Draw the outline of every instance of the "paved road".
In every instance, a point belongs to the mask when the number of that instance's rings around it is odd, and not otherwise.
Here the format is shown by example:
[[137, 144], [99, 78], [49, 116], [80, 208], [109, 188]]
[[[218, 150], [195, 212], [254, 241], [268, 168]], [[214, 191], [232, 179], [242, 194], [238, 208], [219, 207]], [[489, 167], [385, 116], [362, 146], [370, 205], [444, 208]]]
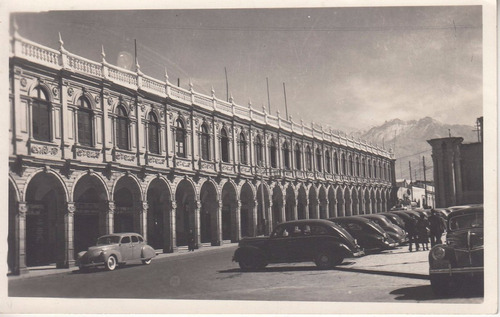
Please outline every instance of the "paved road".
[[226, 247], [200, 251], [173, 256], [164, 256], [157, 258], [148, 267], [139, 263], [129, 265], [111, 272], [100, 270], [83, 273], [68, 270], [60, 274], [23, 278], [10, 278], [9, 283], [9, 296], [22, 297], [105, 298], [178, 299], [258, 300], [290, 301], [371, 302], [414, 302], [480, 303], [483, 299], [479, 291], [463, 291], [451, 298], [436, 298], [432, 293], [427, 274], [427, 252], [407, 252], [406, 248], [379, 254], [374, 254], [356, 259], [346, 259], [342, 265], [333, 270], [317, 270], [313, 263], [303, 263], [279, 265], [271, 265], [259, 272], [241, 272], [237, 264], [230, 261], [236, 246]]

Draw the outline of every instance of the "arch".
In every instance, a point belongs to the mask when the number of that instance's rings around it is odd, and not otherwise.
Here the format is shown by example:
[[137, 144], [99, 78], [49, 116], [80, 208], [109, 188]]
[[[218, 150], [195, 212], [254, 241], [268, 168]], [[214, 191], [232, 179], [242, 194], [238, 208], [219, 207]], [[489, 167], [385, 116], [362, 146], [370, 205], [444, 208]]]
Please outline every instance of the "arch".
[[298, 219], [307, 219], [308, 217], [308, 200], [306, 190], [304, 184], [300, 184], [298, 189], [297, 206]]
[[147, 237], [145, 237], [150, 245], [155, 249], [163, 249], [163, 253], [173, 252], [174, 243], [173, 238], [171, 213], [172, 211], [172, 192], [168, 181], [162, 177], [155, 177], [147, 183], [146, 197], [148, 205], [147, 226]]
[[349, 187], [346, 187], [344, 190], [345, 211], [345, 215], [348, 216], [349, 216], [353, 215], [351, 191]]
[[230, 161], [229, 158], [229, 140], [226, 129], [227, 128], [223, 127], [221, 129], [221, 136], [220, 140], [221, 144], [221, 157], [222, 161], [227, 163]]
[[79, 90], [77, 90], [71, 99], [71, 101], [70, 102], [75, 105], [77, 105], [76, 104], [80, 98], [85, 98], [88, 102], [92, 110], [96, 110], [98, 109], [92, 94], [87, 91]]
[[325, 162], [326, 164], [325, 169], [328, 174], [332, 173], [331, 162], [330, 152], [331, 151], [327, 150], [325, 152]]
[[326, 189], [325, 189], [324, 185], [320, 185], [319, 190], [318, 198], [319, 200], [319, 218], [321, 219], [325, 219], [329, 218], [328, 202], [327, 197]]
[[247, 158], [248, 158], [247, 151], [247, 143], [245, 135], [242, 130], [242, 132], [240, 132], [238, 141], [239, 145], [239, 157], [240, 163], [245, 164], [245, 165], [248, 163]]
[[301, 148], [299, 143], [296, 143], [295, 146], [295, 168], [298, 170], [302, 170], [302, 157]]
[[180, 181], [176, 187], [175, 192], [175, 199], [177, 208], [176, 211], [176, 240], [177, 246], [186, 246], [188, 243], [188, 239], [190, 234], [195, 236], [195, 247], [199, 247], [199, 219], [197, 219], [196, 211], [199, 207], [197, 197], [196, 186], [190, 178], [186, 177]]
[[222, 214], [221, 218], [222, 226], [222, 240], [230, 240], [233, 242], [237, 242], [240, 237], [239, 219], [238, 210], [238, 193], [236, 184], [231, 180], [227, 180], [222, 187], [221, 195], [222, 205]]
[[263, 154], [263, 146], [262, 139], [260, 135], [261, 134], [257, 134], [255, 138], [254, 144], [255, 150], [255, 155], [256, 163], [258, 166], [262, 166], [264, 165]]
[[339, 171], [339, 161], [337, 153], [337, 151], [334, 151], [334, 158], [333, 156], [334, 163], [333, 161], [334, 167], [334, 173], [336, 174], [340, 174]]
[[37, 97], [39, 93], [35, 91], [39, 89], [44, 93], [45, 98], [48, 102], [52, 103], [54, 100], [54, 96], [49, 86], [45, 83], [41, 82], [38, 80], [34, 82], [33, 82], [29, 88], [28, 89], [28, 95], [31, 97]]
[[187, 157], [187, 148], [186, 143], [187, 141], [186, 134], [187, 136], [186, 125], [183, 118], [179, 115], [175, 122], [175, 155], [183, 158]]
[[269, 212], [271, 201], [271, 195], [269, 185], [265, 182], [261, 182], [258, 186], [256, 191], [257, 209], [257, 235], [271, 234], [270, 233], [267, 225], [268, 221], [272, 221], [271, 216]]
[[285, 207], [284, 204], [285, 204], [283, 194], [282, 188], [277, 184], [273, 187], [272, 192], [272, 228], [274, 229], [276, 225], [282, 222], [286, 221], [286, 215], [282, 213], [283, 208]]
[[[60, 179], [58, 175], [49, 170], [45, 172], [37, 172], [33, 173], [27, 182], [25, 197], [27, 203], [28, 209], [26, 216], [26, 262], [27, 266], [32, 266], [47, 265], [55, 262], [58, 267], [66, 267], [73, 258], [72, 251], [72, 234], [69, 230], [71, 223], [65, 221], [67, 212], [68, 192], [64, 183]], [[71, 245], [63, 242], [71, 242]]]
[[364, 194], [364, 205], [365, 203], [364, 210], [365, 208], [364, 212], [365, 214], [369, 214], [373, 213], [371, 211], [370, 192], [367, 188], [366, 189], [365, 187]]
[[241, 186], [240, 192], [240, 200], [241, 204], [240, 213], [240, 228], [242, 237], [255, 236], [256, 234], [256, 224], [257, 220], [256, 205], [256, 200], [255, 191], [253, 187], [250, 183], [246, 182]]
[[201, 125], [200, 130], [200, 143], [201, 159], [207, 161], [211, 159], [210, 150], [211, 136], [209, 130], [208, 124], [204, 121]]
[[370, 192], [370, 209], [371, 213], [375, 213], [377, 212], [376, 205], [376, 201], [374, 189], [371, 189]]
[[376, 212], [382, 212], [382, 204], [381, 195], [381, 191], [380, 189], [376, 189], [376, 205], [377, 207]]
[[329, 186], [328, 190], [329, 212], [329, 216], [330, 218], [337, 217], [337, 208], [336, 191], [333, 186]]
[[306, 147], [306, 168], [308, 171], [312, 171], [312, 155], [311, 148], [308, 144]]
[[318, 172], [322, 172], [322, 155], [320, 147], [317, 147], [316, 150], [316, 168]]
[[309, 219], [318, 219], [319, 217], [319, 207], [318, 196], [315, 185], [311, 185], [309, 189], [308, 195], [308, 199], [309, 203], [308, 205]]
[[285, 219], [286, 221], [295, 220], [297, 219], [297, 201], [293, 185], [289, 184], [287, 185], [285, 194], [286, 196], [285, 215]]
[[344, 216], [346, 215], [345, 210], [344, 192], [343, 191], [341, 187], [338, 187], [336, 191], [337, 209], [337, 216], [339, 217]]
[[[84, 172], [78, 173], [74, 180], [74, 184], [77, 184], [82, 177], [89, 176], [95, 177], [96, 180], [102, 185], [106, 195], [105, 200], [109, 201], [110, 199], [111, 201], [110, 192], [106, 182], [102, 176], [100, 174], [93, 171], [88, 171]], [[71, 201], [75, 201], [75, 190], [76, 186], [74, 185], [70, 193]]]
[[117, 179], [113, 187], [112, 195], [115, 206], [113, 230], [115, 232], [136, 232], [143, 233], [140, 216], [136, 211], [142, 208], [142, 203], [145, 199], [139, 180], [132, 174], [126, 174]]
[[[20, 194], [17, 185], [9, 172], [8, 199], [8, 270], [14, 274], [18, 274], [20, 270], [21, 262], [21, 256], [19, 248], [17, 246], [16, 240], [20, 239], [21, 234], [19, 226], [17, 220], [18, 210], [19, 206], [18, 206]], [[22, 265], [24, 266], [24, 262]]]
[[200, 215], [200, 239], [201, 243], [205, 243], [209, 242], [213, 245], [220, 245], [218, 222], [219, 204], [219, 196], [217, 190], [217, 184], [213, 180], [209, 179], [204, 182], [200, 190], [200, 200], [201, 204]]
[[[37, 177], [38, 174], [48, 174], [56, 178], [61, 186], [64, 192], [64, 197], [65, 201], [70, 201], [70, 195], [65, 183], [61, 176], [58, 173], [51, 169], [39, 168], [35, 169], [26, 180], [26, 188], [32, 180], [33, 178]], [[24, 191], [24, 196], [22, 191], [21, 194], [22, 201], [27, 201], [27, 191]]]
[[359, 201], [358, 192], [355, 187], [353, 187], [351, 192], [352, 200], [352, 213], [353, 215], [357, 215], [360, 213], [359, 210]]
[[290, 151], [288, 143], [289, 142], [285, 140], [283, 143], [282, 147], [283, 153], [283, 166], [285, 169], [289, 169], [291, 168], [290, 159]]
[[272, 168], [276, 168], [277, 166], [277, 155], [276, 150], [277, 152], [276, 142], [274, 139], [274, 137], [271, 137], [269, 144], [269, 150], [270, 164]]

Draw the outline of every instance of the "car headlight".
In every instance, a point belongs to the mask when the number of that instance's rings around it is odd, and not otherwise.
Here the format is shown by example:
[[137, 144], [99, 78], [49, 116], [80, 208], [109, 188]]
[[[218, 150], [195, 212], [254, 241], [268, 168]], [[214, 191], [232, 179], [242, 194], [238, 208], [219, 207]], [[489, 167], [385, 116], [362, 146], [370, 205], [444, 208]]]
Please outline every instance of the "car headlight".
[[442, 260], [444, 259], [446, 254], [446, 250], [442, 247], [438, 246], [431, 250], [431, 256], [432, 256], [434, 260]]

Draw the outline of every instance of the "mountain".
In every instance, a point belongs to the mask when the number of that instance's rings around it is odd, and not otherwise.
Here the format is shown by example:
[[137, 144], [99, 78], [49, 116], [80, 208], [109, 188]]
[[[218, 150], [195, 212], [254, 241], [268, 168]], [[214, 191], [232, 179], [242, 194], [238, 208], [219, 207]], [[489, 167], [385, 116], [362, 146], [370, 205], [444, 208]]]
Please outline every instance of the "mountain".
[[469, 125], [445, 124], [429, 117], [425, 117], [421, 119], [405, 121], [399, 119], [395, 119], [385, 122], [379, 126], [373, 127], [366, 131], [360, 131], [354, 134], [357, 137], [379, 145], [387, 149], [391, 148], [394, 151], [396, 160], [396, 178], [399, 179], [403, 178], [410, 179], [409, 166], [409, 162], [411, 162], [412, 180], [423, 180], [423, 164], [422, 156], [425, 156], [426, 172], [426, 180], [433, 180], [433, 173], [431, 153], [431, 146], [425, 141], [430, 139], [448, 137], [449, 135], [464, 138], [464, 143], [477, 142], [477, 132], [474, 131], [474, 125]]

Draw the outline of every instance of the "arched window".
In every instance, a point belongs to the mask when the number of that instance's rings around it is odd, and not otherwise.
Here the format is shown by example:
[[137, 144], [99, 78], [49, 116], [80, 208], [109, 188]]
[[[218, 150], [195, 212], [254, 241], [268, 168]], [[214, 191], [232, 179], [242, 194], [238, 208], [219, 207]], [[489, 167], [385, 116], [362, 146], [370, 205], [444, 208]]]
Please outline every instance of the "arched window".
[[262, 148], [263, 150], [262, 140], [260, 136], [261, 135], [257, 135], [255, 139], [255, 150], [256, 162], [258, 166], [263, 166], [263, 153]]
[[325, 153], [326, 167], [326, 171], [327, 173], [331, 173], [331, 159], [329, 151], [327, 150]]
[[221, 131], [221, 158], [223, 162], [229, 162], [229, 139], [226, 132], [225, 128], [222, 128]]
[[160, 133], [159, 132], [160, 129], [157, 117], [155, 113], [151, 111], [148, 116], [148, 151], [151, 153], [158, 154], [160, 153], [160, 149], [159, 144], [160, 143], [159, 138]]
[[344, 175], [346, 175], [347, 174], [346, 161], [344, 153], [342, 153], [341, 157], [342, 173]]
[[369, 160], [367, 160], [368, 170], [368, 178], [371, 178], [372, 176], [372, 170], [371, 161]]
[[93, 146], [93, 114], [91, 106], [89, 101], [85, 97], [81, 97], [78, 101], [77, 120], [78, 124], [78, 143], [82, 145]]
[[379, 170], [378, 178], [382, 179], [383, 177], [383, 172], [381, 163], [379, 161], [378, 172]]
[[276, 168], [277, 166], [276, 149], [276, 145], [274, 139], [271, 139], [270, 146], [269, 145], [270, 151], [270, 160], [271, 166], [272, 168]]
[[359, 158], [360, 157], [356, 156], [355, 174], [356, 176], [360, 176], [360, 163]]
[[352, 175], [350, 176], [354, 175], [354, 169], [352, 155], [349, 155], [348, 159], [349, 161], [349, 175]]
[[201, 147], [201, 156], [202, 160], [210, 160], [210, 136], [209, 131], [206, 124], [202, 124], [201, 129], [200, 139]]
[[373, 162], [373, 178], [377, 178], [378, 174], [376, 173], [378, 172], [377, 169], [377, 164], [375, 160]]
[[366, 159], [362, 158], [361, 163], [361, 175], [362, 177], [366, 177], [366, 171], [365, 160]]
[[310, 147], [308, 146], [307, 145], [306, 152], [306, 167], [308, 171], [311, 171], [312, 169], [312, 152]]
[[301, 162], [301, 154], [300, 145], [298, 144], [296, 144], [295, 148], [295, 152], [296, 168], [297, 170], [301, 170], [302, 169]]
[[290, 169], [290, 155], [289, 151], [288, 142], [285, 141], [283, 144], [283, 160], [285, 169]]
[[40, 87], [34, 88], [32, 99], [32, 135], [35, 140], [46, 141], [51, 141], [50, 134], [51, 136], [50, 104], [49, 100], [45, 91]]
[[339, 164], [338, 159], [337, 152], [334, 152], [334, 172], [335, 174], [339, 174]]
[[322, 157], [320, 148], [316, 148], [316, 168], [318, 172], [322, 172]]
[[244, 132], [240, 133], [239, 140], [240, 158], [240, 163], [245, 164], [247, 164], [247, 144], [246, 139], [243, 133]]
[[129, 150], [129, 120], [128, 115], [125, 109], [122, 105], [117, 106], [116, 127], [116, 142], [119, 149]]
[[175, 138], [175, 146], [176, 156], [184, 158], [186, 157], [186, 131], [184, 125], [184, 124], [181, 119], [177, 119], [176, 121]]

